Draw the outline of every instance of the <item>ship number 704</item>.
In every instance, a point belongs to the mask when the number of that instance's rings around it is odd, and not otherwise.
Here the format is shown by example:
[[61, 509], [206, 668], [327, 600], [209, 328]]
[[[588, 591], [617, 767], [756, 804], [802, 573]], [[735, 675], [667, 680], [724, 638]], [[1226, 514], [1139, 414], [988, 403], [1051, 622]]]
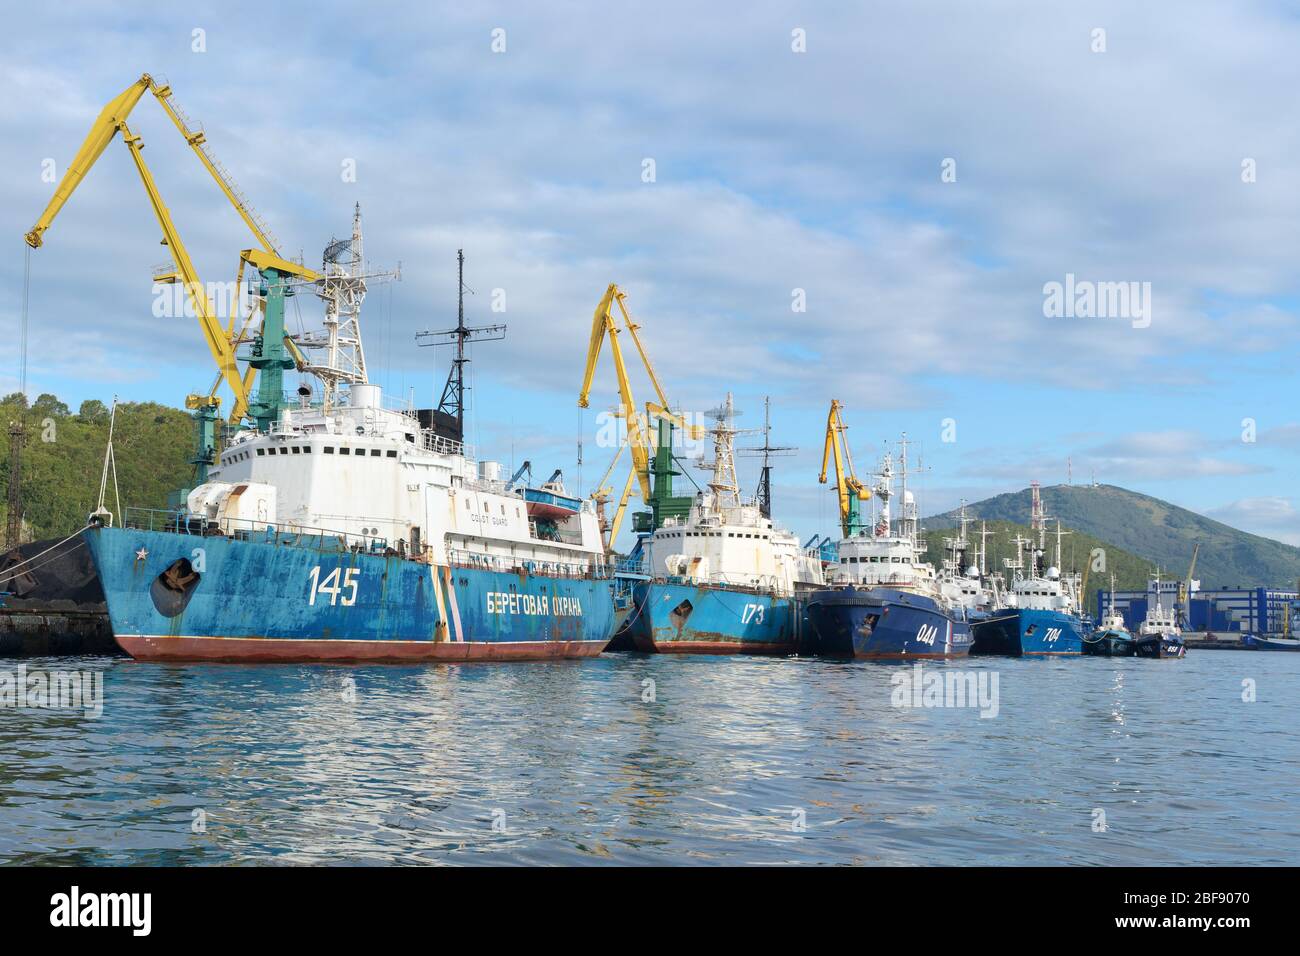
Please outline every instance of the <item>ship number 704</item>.
[[[326, 575], [323, 581], [320, 577], [321, 568], [317, 566], [311, 569], [311, 589], [309, 605], [315, 605], [318, 594], [329, 594], [331, 607], [337, 604], [344, 606], [354, 606], [357, 598], [357, 583], [355, 576], [359, 574], [359, 568], [347, 568], [340, 585], [341, 568], [335, 568]], [[340, 597], [344, 589], [349, 591], [349, 595]]]

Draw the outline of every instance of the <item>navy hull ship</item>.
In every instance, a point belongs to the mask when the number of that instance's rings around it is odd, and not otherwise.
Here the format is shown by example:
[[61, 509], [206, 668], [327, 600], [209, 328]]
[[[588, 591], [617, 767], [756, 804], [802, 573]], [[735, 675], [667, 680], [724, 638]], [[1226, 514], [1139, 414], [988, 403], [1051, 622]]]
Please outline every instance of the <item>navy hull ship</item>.
[[923, 561], [916, 502], [907, 488], [907, 436], [902, 439], [899, 466], [902, 483], [902, 516], [895, 522], [890, 510], [895, 476], [893, 455], [885, 452], [873, 494], [879, 508], [873, 521], [863, 522], [860, 504], [873, 493], [855, 477], [846, 444], [842, 444], [843, 423], [839, 415], [840, 403], [833, 402], [828, 420], [826, 449], [821, 478], [825, 482], [829, 457], [835, 458], [843, 537], [839, 542], [829, 587], [811, 592], [804, 601], [808, 625], [799, 650], [804, 654], [871, 659], [944, 658], [966, 656], [971, 648], [971, 608], [945, 591], [932, 566]]
[[1082, 654], [1086, 628], [1080, 604], [1082, 586], [1075, 575], [1063, 576], [1060, 570], [1062, 528], [1057, 521], [1056, 564], [1044, 569], [1045, 541], [1045, 519], [1042, 513], [1035, 481], [1032, 525], [1038, 532], [1037, 542], [1019, 536], [1015, 538], [1016, 558], [1004, 560], [1004, 565], [1013, 576], [1003, 599], [1003, 606], [975, 624], [973, 654], [1015, 656], [1070, 656]]

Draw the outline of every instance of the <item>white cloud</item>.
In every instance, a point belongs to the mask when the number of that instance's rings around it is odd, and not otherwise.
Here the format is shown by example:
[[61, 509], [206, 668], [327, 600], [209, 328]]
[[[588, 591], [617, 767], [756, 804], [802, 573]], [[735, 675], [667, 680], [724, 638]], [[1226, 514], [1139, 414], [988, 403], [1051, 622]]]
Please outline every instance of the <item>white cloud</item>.
[[1260, 496], [1240, 499], [1207, 512], [1208, 516], [1232, 526], [1294, 545], [1300, 545], [1300, 514], [1291, 499], [1275, 496]]

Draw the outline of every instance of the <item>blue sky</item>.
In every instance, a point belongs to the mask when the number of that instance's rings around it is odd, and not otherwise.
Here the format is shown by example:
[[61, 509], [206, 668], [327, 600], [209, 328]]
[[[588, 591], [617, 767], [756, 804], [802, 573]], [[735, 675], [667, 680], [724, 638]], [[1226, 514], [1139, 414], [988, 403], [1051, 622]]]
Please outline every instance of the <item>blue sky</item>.
[[[920, 485], [925, 512], [1040, 482], [1100, 480], [1159, 496], [1248, 529], [1300, 544], [1300, 516], [1291, 478], [1300, 439], [1292, 382], [1300, 289], [1300, 129], [1288, 120], [1299, 71], [1300, 24], [1288, 4], [1114, 3], [663, 4], [630, 12], [605, 4], [344, 6], [138, 5], [129, 13], [98, 4], [12, 12], [4, 35], [0, 215], [14, 245], [0, 263], [0, 321], [17, 328], [24, 234], [50, 197], [41, 164], [52, 157], [61, 173], [102, 104], [146, 71], [163, 77], [289, 251], [316, 263], [325, 241], [348, 230], [353, 202], [362, 203], [371, 265], [402, 265], [403, 281], [371, 293], [364, 319], [371, 375], [389, 389], [433, 402], [447, 370], [445, 352], [414, 348], [414, 332], [455, 323], [455, 249], [465, 247], [472, 323], [508, 322], [508, 338], [476, 349], [471, 439], [482, 456], [561, 467], [577, 485], [576, 443], [586, 446], [580, 487], [590, 491], [611, 451], [595, 447], [598, 409], [614, 404], [612, 367], [602, 366], [589, 412], [575, 408], [592, 309], [610, 280], [622, 284], [672, 400], [687, 409], [710, 409], [731, 389], [746, 426], [761, 424], [763, 395], [773, 396], [775, 439], [801, 451], [777, 463], [777, 517], [805, 537], [834, 528], [833, 499], [816, 481], [827, 403], [841, 398], [860, 471], [902, 430], [917, 441], [927, 471]], [[126, 149], [113, 143], [32, 256], [30, 392], [53, 391], [74, 407], [86, 397], [179, 402], [211, 381], [211, 365], [194, 320], [153, 318], [149, 268], [166, 257]], [[151, 98], [132, 117], [162, 191], [205, 280], [230, 280], [249, 236]], [[1069, 274], [1090, 282], [1150, 282], [1153, 321], [1045, 317], [1043, 286]], [[16, 386], [16, 335], [0, 339], [0, 389]], [[505, 314], [488, 311], [492, 289], [506, 290]], [[792, 289], [806, 290], [807, 312], [791, 312]], [[319, 305], [303, 301], [302, 322], [319, 320]], [[806, 53], [792, 51], [792, 30], [805, 31]], [[505, 30], [505, 52], [492, 52], [493, 29]], [[743, 480], [753, 486], [757, 461], [745, 458]], [[655, 182], [642, 181], [644, 159], [655, 160]], [[1254, 419], [1256, 441], [1241, 440], [1245, 418]], [[941, 179], [945, 159], [955, 160], [956, 181]], [[958, 440], [940, 441], [950, 417]]]

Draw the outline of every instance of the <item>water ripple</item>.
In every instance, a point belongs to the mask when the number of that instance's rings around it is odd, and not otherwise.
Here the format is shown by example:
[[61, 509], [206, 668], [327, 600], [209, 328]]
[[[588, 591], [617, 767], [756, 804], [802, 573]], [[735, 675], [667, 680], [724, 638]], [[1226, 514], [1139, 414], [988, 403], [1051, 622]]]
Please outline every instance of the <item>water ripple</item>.
[[[1000, 715], [983, 720], [974, 709], [893, 707], [891, 679], [905, 668], [848, 662], [608, 655], [589, 662], [362, 667], [154, 665], [99, 658], [30, 660], [28, 667], [94, 669], [105, 673], [105, 712], [98, 721], [72, 712], [0, 710], [0, 862], [110, 864], [637, 864], [1295, 864], [1300, 862], [1300, 826], [1289, 800], [1300, 784], [1300, 758], [1287, 709], [1300, 690], [1300, 655], [1196, 651], [1184, 661], [1029, 661], [988, 659], [931, 667], [997, 672]], [[1257, 681], [1258, 701], [1242, 701], [1242, 679]], [[207, 825], [194, 833], [196, 810]]]

